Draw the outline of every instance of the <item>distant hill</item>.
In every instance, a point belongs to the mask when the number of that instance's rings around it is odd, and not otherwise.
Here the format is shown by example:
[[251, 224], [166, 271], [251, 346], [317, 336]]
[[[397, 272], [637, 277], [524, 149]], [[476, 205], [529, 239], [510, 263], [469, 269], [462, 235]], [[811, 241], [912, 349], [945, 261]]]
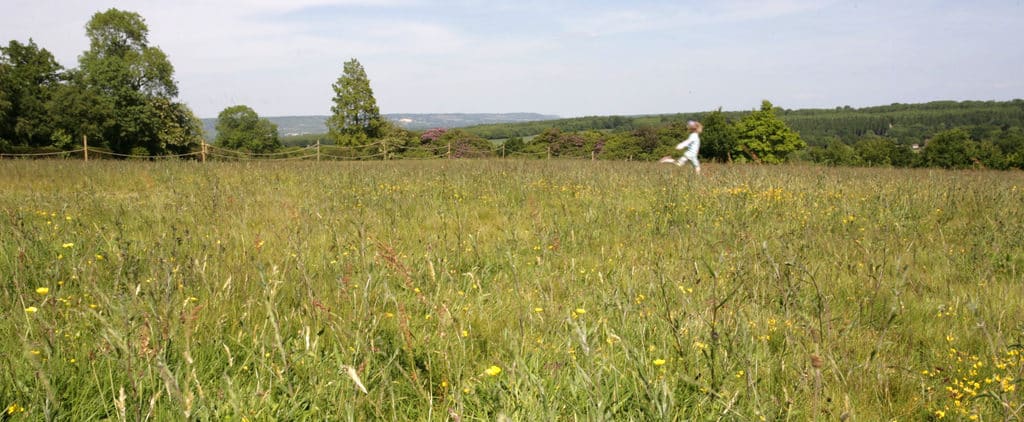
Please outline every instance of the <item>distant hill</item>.
[[[1024, 128], [1024, 100], [1016, 99], [1008, 101], [937, 101], [915, 104], [902, 104], [857, 108], [847, 106], [828, 109], [777, 109], [776, 115], [797, 132], [811, 146], [823, 146], [837, 139], [849, 145], [869, 135], [884, 137], [905, 145], [923, 142], [935, 133], [952, 128], [970, 128], [975, 139], [983, 139], [992, 130], [1005, 132], [1011, 127]], [[591, 116], [561, 119], [539, 122], [528, 122], [485, 124], [464, 128], [468, 132], [487, 139], [525, 138], [539, 134], [551, 128], [566, 132], [589, 131], [593, 130], [604, 131], [628, 132], [643, 128], [655, 128], [692, 119], [700, 120], [711, 111], [670, 114], [621, 116]], [[747, 115], [751, 111], [724, 111], [725, 118], [735, 121]]]
[[[440, 113], [436, 114], [400, 113], [398, 114], [385, 114], [384, 117], [401, 127], [411, 130], [420, 130], [434, 128], [455, 128], [486, 124], [515, 123], [560, 119], [559, 116], [530, 113]], [[288, 116], [266, 117], [270, 121], [277, 124], [280, 137], [308, 134], [318, 134], [327, 132], [326, 121], [329, 116]], [[207, 118], [202, 120], [207, 139], [213, 140], [216, 136], [216, 118]]]
[[435, 128], [457, 128], [484, 124], [515, 123], [541, 121], [559, 119], [559, 116], [530, 113], [448, 113], [446, 114], [385, 114], [385, 117], [406, 129], [417, 130]]

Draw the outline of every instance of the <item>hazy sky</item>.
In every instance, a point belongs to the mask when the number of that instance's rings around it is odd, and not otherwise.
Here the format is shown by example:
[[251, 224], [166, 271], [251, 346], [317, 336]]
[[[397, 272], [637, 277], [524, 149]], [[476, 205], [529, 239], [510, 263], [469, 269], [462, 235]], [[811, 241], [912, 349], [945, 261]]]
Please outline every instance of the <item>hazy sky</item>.
[[755, 109], [764, 98], [783, 108], [828, 108], [845, 105], [856, 107], [941, 100], [1007, 100], [1024, 97], [1024, 5], [1021, 0], [940, 1], [724, 0], [713, 1], [507, 0], [251, 0], [94, 1], [90, 0], [3, 0], [0, 9], [0, 42], [33, 40], [66, 67], [77, 67], [77, 58], [88, 46], [84, 26], [94, 13], [113, 7], [140, 13], [149, 25], [149, 43], [162, 49], [174, 65], [181, 98], [199, 117], [214, 117], [228, 105], [247, 104], [262, 116], [330, 114], [332, 87], [347, 59], [356, 58], [364, 65], [382, 113], [503, 112], [536, 112], [563, 116], [618, 115]]

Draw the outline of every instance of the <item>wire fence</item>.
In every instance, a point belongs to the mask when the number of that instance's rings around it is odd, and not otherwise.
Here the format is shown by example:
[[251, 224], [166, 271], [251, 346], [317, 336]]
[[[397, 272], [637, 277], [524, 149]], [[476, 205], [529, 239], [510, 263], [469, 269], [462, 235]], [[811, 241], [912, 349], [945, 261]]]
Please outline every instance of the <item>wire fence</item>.
[[[91, 154], [93, 159], [108, 157], [119, 159], [153, 160], [168, 159], [192, 159], [202, 161], [298, 161], [302, 160], [321, 161], [421, 160], [472, 158], [506, 158], [547, 159], [554, 158], [550, 150], [539, 152], [505, 151], [503, 147], [496, 151], [475, 150], [467, 151], [454, 150], [451, 144], [440, 146], [422, 145], [418, 146], [402, 145], [389, 145], [383, 140], [368, 144], [351, 146], [318, 144], [271, 152], [255, 152], [222, 148], [214, 145], [202, 143], [199, 150], [184, 153], [153, 155], [119, 153], [96, 147], [90, 148], [84, 140], [82, 147], [74, 150], [19, 153], [0, 152], [0, 159], [35, 159], [56, 158], [89, 160]], [[580, 156], [561, 156], [557, 158], [587, 159], [596, 160], [596, 152], [591, 152], [590, 157]]]
[[85, 149], [76, 149], [78, 150], [58, 151], [53, 152], [31, 153], [22, 153], [18, 154], [10, 153], [0, 153], [0, 158], [8, 157], [11, 158], [29, 158], [61, 156], [68, 156], [77, 153], [83, 152]]
[[194, 156], [200, 153], [194, 152], [179, 154], [171, 154], [155, 156], [142, 155], [124, 154], [101, 150], [92, 150], [91, 152], [102, 155], [123, 158], [143, 159], [172, 158], [180, 158]]

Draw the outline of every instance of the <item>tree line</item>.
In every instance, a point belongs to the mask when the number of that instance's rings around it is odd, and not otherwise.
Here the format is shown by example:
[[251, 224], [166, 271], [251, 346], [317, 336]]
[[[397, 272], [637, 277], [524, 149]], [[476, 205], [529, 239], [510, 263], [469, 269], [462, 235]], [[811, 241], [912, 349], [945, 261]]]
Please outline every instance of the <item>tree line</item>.
[[[255, 154], [302, 148], [314, 141], [340, 148], [327, 153], [350, 159], [507, 156], [558, 157], [629, 160], [653, 160], [676, 153], [673, 146], [686, 137], [685, 121], [703, 121], [701, 158], [712, 161], [774, 163], [797, 160], [832, 165], [930, 166], [953, 168], [982, 167], [1001, 169], [1024, 167], [1024, 102], [941, 101], [922, 104], [900, 104], [856, 109], [846, 106], [833, 109], [786, 110], [763, 100], [760, 109], [639, 116], [594, 116], [546, 121], [480, 125], [461, 129], [404, 130], [381, 117], [365, 68], [354, 58], [344, 63], [342, 73], [332, 87], [335, 94], [326, 134], [282, 140], [275, 125], [244, 104], [231, 105], [218, 114], [216, 146]], [[80, 55], [77, 68], [63, 70], [51, 53], [32, 42], [11, 41], [0, 49], [0, 153], [74, 151], [87, 138], [89, 147], [132, 156], [184, 155], [197, 150], [203, 141], [202, 125], [187, 106], [177, 101], [178, 91], [170, 61], [160, 49], [148, 44], [148, 29], [143, 18], [134, 12], [112, 9], [94, 14], [85, 28], [90, 48]]]
[[[790, 110], [772, 107], [774, 116], [802, 140], [798, 147], [783, 155], [785, 160], [817, 163], [829, 165], [968, 168], [990, 168], [997, 169], [1024, 168], [1024, 100], [1017, 99], [1010, 101], [939, 101], [920, 104], [896, 104], [856, 109], [848, 106], [826, 109]], [[468, 132], [487, 138], [505, 138], [515, 144], [536, 134], [548, 134], [540, 139], [550, 139], [550, 130], [571, 137], [601, 138], [613, 145], [629, 145], [629, 148], [605, 148], [603, 158], [622, 158], [623, 154], [641, 159], [651, 159], [663, 152], [671, 152], [670, 145], [685, 120], [700, 120], [706, 123], [701, 158], [717, 161], [761, 161], [753, 138], [737, 138], [737, 129], [750, 135], [749, 124], [739, 124], [753, 114], [764, 113], [765, 107], [752, 112], [722, 111], [644, 116], [626, 116], [586, 117], [541, 122], [482, 125], [465, 128]], [[665, 138], [658, 148], [644, 148], [653, 138]]]
[[177, 101], [178, 89], [173, 76], [174, 68], [163, 51], [148, 44], [148, 29], [142, 17], [135, 13], [110, 9], [93, 15], [85, 27], [90, 47], [78, 57], [78, 68], [64, 69], [45, 48], [41, 48], [31, 39], [26, 43], [13, 40], [0, 49], [0, 152], [65, 150], [75, 149], [87, 139], [91, 147], [119, 154], [148, 155], [167, 155], [187, 153], [201, 140], [201, 123], [186, 105]]

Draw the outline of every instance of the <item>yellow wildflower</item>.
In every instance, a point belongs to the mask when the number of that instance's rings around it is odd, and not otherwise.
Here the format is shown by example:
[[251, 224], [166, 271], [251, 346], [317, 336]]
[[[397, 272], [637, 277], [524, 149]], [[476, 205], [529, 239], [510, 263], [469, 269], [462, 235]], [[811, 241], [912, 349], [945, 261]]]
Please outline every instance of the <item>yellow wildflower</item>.
[[49, 288], [47, 287], [39, 287], [35, 290], [35, 292], [41, 295], [45, 295], [49, 293]]
[[492, 365], [484, 371], [485, 374], [493, 377], [498, 375], [503, 371], [500, 367]]

